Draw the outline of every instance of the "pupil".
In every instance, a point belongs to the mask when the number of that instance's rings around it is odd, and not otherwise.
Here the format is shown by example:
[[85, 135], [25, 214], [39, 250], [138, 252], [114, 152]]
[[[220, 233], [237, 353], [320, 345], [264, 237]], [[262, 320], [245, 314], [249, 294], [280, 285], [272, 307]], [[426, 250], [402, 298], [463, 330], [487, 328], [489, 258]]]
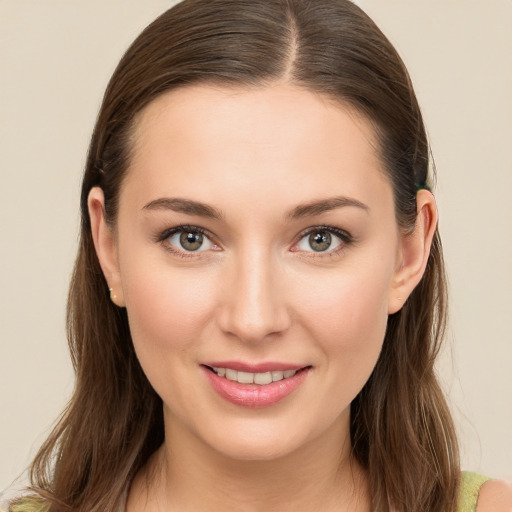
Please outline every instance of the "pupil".
[[180, 242], [183, 248], [190, 251], [194, 251], [199, 249], [201, 247], [203, 239], [203, 235], [201, 233], [185, 232], [180, 235]]
[[309, 241], [310, 241], [310, 245], [313, 250], [318, 252], [327, 250], [331, 244], [331, 237], [330, 233], [326, 232], [319, 232], [311, 235]]

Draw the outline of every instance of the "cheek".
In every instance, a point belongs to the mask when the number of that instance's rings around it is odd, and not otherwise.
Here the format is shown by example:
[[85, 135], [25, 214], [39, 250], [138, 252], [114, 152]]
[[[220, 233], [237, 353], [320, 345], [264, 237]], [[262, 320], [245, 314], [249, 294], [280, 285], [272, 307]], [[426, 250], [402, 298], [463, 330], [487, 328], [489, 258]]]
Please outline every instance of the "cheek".
[[363, 339], [377, 327], [377, 331], [382, 331], [382, 326], [386, 324], [388, 313], [388, 299], [391, 282], [391, 272], [379, 272], [377, 268], [366, 272], [356, 269], [349, 270], [335, 274], [331, 273], [323, 278], [312, 279], [309, 283], [304, 281], [296, 291], [295, 296], [300, 298], [300, 306], [304, 313], [302, 317], [307, 319], [318, 328], [331, 333], [335, 333], [347, 339]]
[[[392, 274], [391, 265], [386, 267], [379, 266], [354, 268], [347, 272], [331, 275], [324, 279], [311, 280], [308, 287], [305, 281], [295, 295], [301, 298], [301, 306], [303, 326], [317, 342], [319, 348], [331, 368], [335, 370], [332, 378], [339, 383], [339, 378], [354, 384], [354, 392], [358, 392], [373, 370], [380, 353], [386, 330], [388, 315], [388, 297]], [[308, 288], [310, 293], [303, 293]]]
[[183, 382], [190, 382], [190, 372], [196, 370], [201, 348], [201, 341], [215, 307], [215, 287], [209, 284], [212, 280], [206, 280], [195, 272], [176, 271], [168, 266], [146, 265], [143, 271], [136, 267], [125, 269], [123, 284], [130, 329], [135, 350], [142, 368], [153, 388], [167, 404], [173, 404], [173, 411], [186, 411], [190, 405], [190, 388], [183, 388]]
[[140, 351], [150, 346], [155, 350], [163, 352], [191, 349], [198, 344], [202, 330], [206, 328], [210, 315], [215, 308], [216, 296], [216, 288], [211, 278], [201, 275], [201, 270], [195, 269], [180, 270], [154, 264], [144, 266], [142, 272], [138, 266], [123, 269], [123, 287], [130, 324], [130, 328], [135, 345]]

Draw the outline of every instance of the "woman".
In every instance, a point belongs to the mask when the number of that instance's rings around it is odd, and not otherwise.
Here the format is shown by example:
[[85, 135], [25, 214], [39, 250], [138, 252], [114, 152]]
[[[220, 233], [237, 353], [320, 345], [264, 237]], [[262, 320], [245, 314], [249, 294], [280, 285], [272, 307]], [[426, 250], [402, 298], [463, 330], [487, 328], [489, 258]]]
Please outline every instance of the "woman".
[[[456, 510], [459, 505], [460, 472], [453, 424], [432, 368], [443, 332], [446, 300], [435, 200], [429, 190], [427, 142], [420, 112], [406, 70], [390, 43], [359, 9], [347, 1], [253, 1], [187, 0], [163, 15], [142, 33], [124, 56], [108, 87], [91, 143], [82, 190], [82, 234], [69, 300], [69, 337], [78, 381], [70, 406], [34, 462], [32, 473], [35, 497], [22, 499], [12, 510], [249, 510]], [[507, 507], [503, 484], [489, 482], [482, 487], [478, 510], [496, 510], [498, 498]]]

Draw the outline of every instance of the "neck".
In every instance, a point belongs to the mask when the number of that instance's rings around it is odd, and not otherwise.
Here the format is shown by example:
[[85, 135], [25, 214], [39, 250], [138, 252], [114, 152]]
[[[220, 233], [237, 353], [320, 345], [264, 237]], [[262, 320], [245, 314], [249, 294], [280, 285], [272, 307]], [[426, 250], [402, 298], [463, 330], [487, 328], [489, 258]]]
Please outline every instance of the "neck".
[[200, 510], [204, 512], [214, 512], [228, 510], [245, 510], [253, 512], [276, 510], [281, 512], [302, 510], [343, 511], [370, 511], [365, 471], [350, 456], [348, 420], [341, 425], [337, 424], [328, 432], [292, 453], [270, 460], [242, 460], [230, 458], [212, 449], [179, 423], [166, 424], [166, 441], [150, 460], [134, 481], [128, 501], [127, 511], [157, 512], [161, 510], [182, 512]]

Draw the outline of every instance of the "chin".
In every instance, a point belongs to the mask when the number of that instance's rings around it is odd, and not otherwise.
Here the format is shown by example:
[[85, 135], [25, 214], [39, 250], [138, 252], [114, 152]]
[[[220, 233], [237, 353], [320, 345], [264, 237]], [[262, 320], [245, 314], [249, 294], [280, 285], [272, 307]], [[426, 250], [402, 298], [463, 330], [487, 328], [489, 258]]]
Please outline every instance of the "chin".
[[278, 441], [269, 443], [264, 441], [259, 442], [254, 440], [245, 442], [241, 439], [240, 442], [228, 443], [228, 445], [223, 445], [215, 447], [217, 452], [227, 458], [238, 461], [261, 461], [265, 462], [274, 461], [281, 459], [295, 452], [298, 447], [287, 444], [278, 444]]
[[204, 432], [203, 440], [209, 447], [219, 454], [229, 459], [241, 461], [273, 461], [287, 456], [297, 451], [308, 442], [308, 436], [306, 432], [299, 432], [291, 433], [289, 428], [285, 428], [268, 425], [263, 425], [259, 422], [255, 425], [234, 426], [217, 431]]

